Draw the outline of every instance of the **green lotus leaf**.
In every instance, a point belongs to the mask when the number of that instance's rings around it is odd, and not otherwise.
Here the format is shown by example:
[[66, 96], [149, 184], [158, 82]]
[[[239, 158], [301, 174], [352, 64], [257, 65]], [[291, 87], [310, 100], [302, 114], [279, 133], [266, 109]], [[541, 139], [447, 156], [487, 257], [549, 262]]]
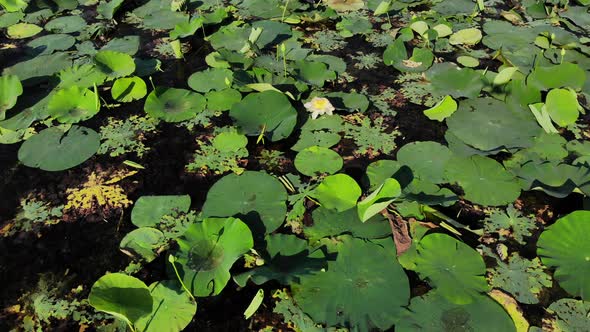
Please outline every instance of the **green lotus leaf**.
[[54, 33], [60, 33], [65, 34], [78, 32], [83, 30], [87, 25], [86, 21], [80, 16], [63, 16], [54, 19], [48, 22], [45, 26], [45, 30], [50, 31]]
[[578, 118], [581, 107], [578, 102], [576, 93], [574, 91], [566, 89], [551, 89], [546, 97], [545, 107], [552, 120], [560, 126], [565, 127], [575, 123]]
[[75, 37], [65, 34], [54, 34], [50, 35], [47, 35], [36, 38], [26, 44], [31, 49], [26, 51], [34, 55], [45, 55], [53, 53], [55, 51], [64, 51], [70, 49], [76, 42]]
[[170, 32], [170, 39], [177, 39], [184, 38], [192, 36], [196, 33], [198, 29], [202, 27], [204, 19], [201, 17], [196, 17], [181, 23], [176, 24], [174, 30]]
[[218, 150], [222, 152], [235, 152], [246, 147], [248, 142], [247, 137], [235, 131], [231, 131], [227, 132], [223, 132], [217, 135], [212, 141], [213, 146]]
[[136, 202], [131, 213], [131, 220], [134, 225], [138, 227], [155, 227], [161, 220], [163, 216], [176, 214], [180, 212], [185, 213], [189, 210], [191, 203], [191, 199], [189, 195], [166, 195], [164, 196], [141, 196]]
[[350, 209], [356, 206], [358, 200], [362, 193], [361, 189], [354, 179], [345, 174], [336, 174], [325, 178], [316, 189], [312, 195], [314, 197], [319, 201], [322, 206], [328, 209], [334, 209], [340, 212]]
[[153, 299], [149, 289], [142, 281], [134, 277], [121, 273], [110, 273], [102, 277], [94, 283], [91, 290], [88, 298], [89, 304], [99, 311], [105, 312], [125, 321], [130, 326], [144, 316], [149, 315], [152, 310]]
[[76, 86], [80, 88], [86, 88], [91, 87], [96, 84], [97, 86], [102, 84], [108, 77], [93, 64], [85, 64], [80, 66], [74, 66], [61, 71], [58, 74], [60, 81], [57, 88], [61, 89], [70, 88]]
[[516, 200], [520, 194], [520, 186], [512, 174], [506, 171], [502, 165], [493, 159], [477, 155], [468, 158], [458, 157], [451, 158], [447, 164], [445, 171], [445, 175], [449, 182], [454, 183], [458, 183], [463, 189], [465, 199], [478, 204], [496, 206], [508, 204]]
[[115, 81], [112, 87], [111, 92], [112, 99], [122, 102], [130, 102], [136, 100], [142, 99], [147, 93], [147, 88], [146, 84], [142, 78], [138, 77], [130, 77], [126, 78], [120, 78]]
[[6, 111], [10, 109], [15, 106], [18, 98], [23, 92], [23, 88], [21, 83], [18, 77], [14, 75], [5, 75], [0, 77], [0, 120], [4, 120], [5, 118]]
[[[140, 44], [140, 37], [136, 35], [123, 36], [125, 37], [115, 38], [111, 39], [108, 43], [103, 46], [100, 50], [103, 51], [109, 50], [127, 54], [131, 56], [135, 55], [138, 52]], [[136, 74], [139, 70], [137, 67], [138, 61], [137, 63], [138, 58], [134, 58], [134, 62], [136, 63]], [[143, 76], [138, 74], [137, 74], [139, 76]]]
[[309, 119], [301, 128], [301, 133], [297, 142], [291, 149], [295, 151], [300, 151], [311, 146], [319, 146], [329, 148], [337, 144], [342, 138], [338, 132], [343, 131], [343, 121], [341, 117], [337, 115], [333, 115], [329, 116], [323, 116], [316, 119]]
[[332, 81], [336, 79], [336, 72], [329, 70], [327, 65], [321, 62], [315, 62], [304, 60], [296, 62], [295, 66], [298, 77], [303, 81], [318, 87], [323, 87], [326, 81]]
[[445, 170], [448, 160], [452, 157], [452, 153], [447, 147], [435, 142], [426, 141], [424, 142], [413, 142], [405, 145], [398, 151], [397, 156], [398, 162], [409, 167], [412, 171], [413, 176], [417, 178], [435, 183], [443, 183], [445, 178]]
[[350, 234], [356, 237], [361, 238], [374, 239], [383, 238], [391, 235], [391, 229], [386, 219], [380, 215], [376, 215], [363, 223], [360, 219], [356, 210], [352, 209], [342, 212], [338, 212], [334, 210], [330, 210], [323, 207], [319, 207], [312, 212], [313, 225], [304, 227], [304, 234], [312, 242], [325, 237], [332, 237], [344, 234]]
[[384, 183], [357, 205], [357, 210], [359, 218], [362, 222], [365, 222], [380, 212], [393, 202], [395, 198], [399, 197], [402, 192], [399, 182], [394, 179], [389, 178], [384, 181]]
[[6, 11], [10, 13], [15, 12], [24, 11], [28, 5], [27, 1], [21, 0], [0, 0], [0, 6], [4, 8]]
[[236, 121], [236, 125], [240, 127], [246, 135], [251, 135], [258, 136], [264, 133], [269, 137], [271, 141], [277, 141], [288, 137], [294, 129], [297, 119], [297, 113], [285, 95], [279, 92], [269, 91], [250, 93], [242, 100], [232, 106], [229, 114]]
[[426, 73], [427, 78], [430, 80], [433, 91], [434, 92], [440, 95], [450, 95], [455, 98], [465, 97], [472, 98], [476, 98], [479, 94], [484, 85], [482, 75], [471, 68], [460, 68], [453, 64], [449, 63], [440, 63], [432, 66]]
[[433, 54], [429, 49], [415, 47], [411, 57], [408, 57], [407, 51], [404, 42], [400, 37], [387, 47], [384, 53], [383, 58], [385, 64], [393, 66], [398, 70], [402, 72], [422, 72], [428, 69], [432, 65], [434, 58]]
[[512, 170], [517, 175], [524, 190], [542, 190], [546, 193], [554, 197], [563, 198], [569, 195], [578, 187], [583, 185], [589, 181], [588, 175], [584, 169], [555, 161], [537, 161], [533, 160], [526, 163], [519, 169]]
[[318, 273], [314, 275], [302, 277], [300, 283], [292, 285], [294, 299], [304, 312], [311, 316], [315, 322], [323, 323], [329, 326], [345, 326], [355, 331], [369, 331], [375, 327], [385, 331], [398, 321], [398, 317], [409, 300], [409, 285], [407, 276], [397, 261], [395, 248], [391, 240], [381, 241], [377, 244], [349, 237], [341, 244], [336, 261], [329, 262], [327, 271]]
[[434, 106], [424, 111], [424, 115], [431, 120], [435, 120], [441, 122], [445, 119], [451, 116], [457, 109], [457, 103], [451, 96], [447, 95], [439, 102]]
[[203, 297], [217, 295], [223, 290], [231, 276], [229, 271], [234, 262], [253, 247], [252, 233], [246, 224], [239, 219], [233, 218], [206, 218], [200, 223], [192, 224], [177, 241], [179, 248], [175, 254], [176, 258], [175, 263], [181, 278], [186, 286], [193, 295]]
[[326, 0], [325, 2], [327, 6], [335, 10], [340, 12], [355, 11], [362, 9], [365, 5], [365, 4], [363, 0]]
[[103, 18], [104, 18], [108, 20], [112, 20], [114, 16], [114, 15], [122, 5], [124, 1], [125, 0], [112, 0], [107, 2], [108, 1], [100, 2], [98, 5], [96, 9], [97, 13]]
[[478, 295], [474, 297], [472, 302], [467, 304], [459, 304], [451, 302], [443, 296], [437, 291], [430, 291], [426, 295], [412, 298], [409, 308], [404, 314], [396, 326], [396, 332], [441, 331], [447, 331], [516, 332], [516, 328], [511, 318], [502, 307], [502, 306], [486, 295]]
[[461, 44], [466, 45], [475, 45], [480, 42], [483, 36], [481, 30], [474, 28], [467, 28], [458, 31], [452, 34], [449, 38], [449, 43], [452, 45], [457, 45]]
[[296, 156], [294, 161], [296, 169], [304, 175], [313, 176], [324, 173], [331, 174], [335, 173], [341, 169], [343, 165], [343, 161], [339, 154], [332, 150], [324, 147], [312, 146], [301, 150]]
[[347, 93], [338, 91], [324, 94], [323, 96], [329, 99], [331, 103], [336, 109], [340, 109], [345, 110], [349, 112], [357, 111], [358, 112], [364, 112], [369, 108], [370, 103], [367, 97], [363, 94], [353, 92]]
[[403, 166], [400, 162], [393, 160], [379, 160], [374, 162], [373, 162], [367, 167], [366, 172], [367, 179], [369, 182], [369, 189], [372, 191], [376, 190], [386, 179], [393, 177], [396, 172]]
[[144, 106], [144, 111], [152, 117], [168, 122], [179, 122], [191, 119], [204, 110], [206, 105], [206, 99], [200, 94], [184, 89], [158, 87], [147, 96]]
[[465, 67], [474, 68], [479, 66], [480, 65], [480, 61], [476, 58], [469, 56], [460, 56], [456, 58], [457, 63], [458, 63]]
[[540, 135], [542, 130], [538, 125], [530, 113], [522, 112], [521, 110], [515, 111], [510, 110], [505, 103], [491, 98], [481, 98], [461, 101], [458, 109], [451, 117], [447, 119], [448, 133], [453, 134], [466, 144], [482, 151], [490, 151], [502, 148], [510, 149], [527, 147], [531, 145], [534, 137]]
[[189, 87], [195, 91], [204, 93], [209, 91], [214, 90], [218, 91], [226, 89], [232, 85], [233, 79], [233, 73], [231, 70], [223, 68], [211, 68], [204, 71], [194, 73], [189, 77], [188, 82]]
[[308, 246], [307, 241], [299, 238], [293, 235], [280, 234], [268, 235], [266, 241], [266, 250], [261, 255], [264, 260], [264, 265], [235, 276], [234, 279], [240, 287], [245, 287], [248, 280], [252, 280], [255, 284], [260, 285], [271, 280], [275, 280], [284, 285], [288, 285], [294, 282], [298, 282], [302, 276], [318, 273], [326, 265], [324, 255], [321, 250], [311, 250]]
[[549, 322], [549, 327], [553, 331], [571, 332], [584, 331], [588, 331], [588, 312], [590, 312], [590, 302], [573, 299], [561, 299], [551, 304], [548, 308], [548, 312], [555, 316]]
[[69, 55], [63, 51], [49, 55], [41, 55], [29, 60], [22, 61], [10, 67], [4, 69], [2, 73], [4, 75], [17, 75], [23, 84], [23, 85], [27, 86], [25, 81], [31, 78], [46, 78], [60, 71], [72, 67], [72, 61]]
[[545, 265], [557, 268], [553, 276], [558, 282], [561, 287], [574, 296], [579, 296], [584, 300], [590, 299], [590, 242], [587, 241], [586, 235], [590, 230], [590, 211], [575, 211], [559, 219], [542, 233], [537, 244], [537, 253]]
[[226, 111], [232, 109], [233, 105], [241, 101], [242, 97], [241, 93], [239, 91], [232, 89], [226, 89], [219, 91], [211, 91], [205, 94], [207, 101], [207, 109], [215, 111]]
[[138, 319], [135, 323], [138, 332], [178, 332], [183, 330], [192, 320], [196, 312], [197, 305], [181, 287], [176, 280], [168, 280], [164, 281], [159, 281], [154, 283], [149, 286], [150, 292], [153, 299], [153, 305], [151, 313]]
[[18, 23], [7, 27], [6, 32], [7, 36], [12, 39], [23, 39], [31, 37], [36, 35], [41, 32], [43, 28], [37, 25], [28, 23]]
[[227, 175], [215, 183], [207, 194], [207, 198], [203, 206], [202, 211], [204, 217], [224, 217], [237, 216], [246, 222], [256, 237], [261, 237], [276, 230], [284, 221], [287, 208], [286, 204], [287, 193], [281, 182], [264, 172], [245, 171], [242, 175], [231, 174]]
[[477, 300], [483, 292], [487, 292], [489, 288], [485, 277], [486, 269], [484, 261], [477, 251], [450, 236], [440, 233], [433, 233], [422, 238], [418, 244], [414, 270], [424, 279], [443, 297], [456, 304], [466, 304]]
[[98, 68], [110, 79], [114, 79], [127, 76], [132, 74], [135, 70], [135, 63], [132, 57], [128, 54], [123, 53], [115, 51], [107, 50], [99, 51], [94, 57], [94, 61]]
[[536, 67], [527, 78], [527, 84], [542, 90], [547, 90], [551, 89], [568, 87], [576, 90], [580, 90], [583, 87], [586, 80], [586, 73], [579, 65], [572, 63], [565, 62], [557, 65], [551, 66]]
[[53, 127], [45, 129], [31, 137], [22, 144], [18, 152], [18, 159], [25, 165], [29, 167], [38, 168], [47, 171], [59, 171], [68, 169], [76, 166], [82, 163], [91, 157], [98, 151], [100, 144], [100, 135], [91, 129], [77, 126], [72, 126], [69, 131], [65, 131], [59, 127]]
[[50, 116], [62, 123], [75, 123], [87, 120], [91, 118], [99, 112], [100, 108], [100, 103], [96, 94], [89, 89], [72, 86], [72, 87], [60, 90], [53, 95], [49, 101], [47, 106], [47, 110]]
[[133, 257], [137, 257], [148, 263], [154, 260], [158, 255], [158, 251], [167, 244], [167, 240], [162, 232], [158, 229], [147, 227], [141, 227], [136, 229], [125, 235], [120, 244], [120, 250]]

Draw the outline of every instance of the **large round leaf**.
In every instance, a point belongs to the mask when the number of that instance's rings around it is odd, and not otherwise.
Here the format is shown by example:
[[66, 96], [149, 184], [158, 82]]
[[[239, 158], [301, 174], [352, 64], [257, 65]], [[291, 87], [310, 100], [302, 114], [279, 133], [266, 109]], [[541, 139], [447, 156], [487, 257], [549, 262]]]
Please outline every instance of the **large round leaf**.
[[580, 296], [585, 300], [590, 300], [590, 243], [587, 238], [590, 231], [590, 211], [575, 211], [556, 221], [556, 223], [548, 227], [541, 235], [538, 242], [538, 254], [545, 265], [556, 268], [554, 278], [558, 281], [560, 286], [574, 296]]
[[127, 78], [120, 78], [115, 81], [111, 90], [111, 95], [113, 99], [122, 102], [129, 102], [143, 98], [147, 92], [147, 88], [146, 84], [142, 78], [138, 77], [131, 77]]
[[115, 79], [120, 77], [124, 77], [132, 74], [135, 70], [135, 63], [130, 55], [120, 52], [108, 50], [102, 50], [95, 54], [94, 61], [97, 66], [103, 73], [107, 75], [109, 79]]
[[578, 118], [580, 105], [577, 100], [577, 96], [574, 91], [566, 89], [553, 89], [547, 94], [545, 107], [547, 112], [553, 121], [562, 127], [565, 127], [575, 123]]
[[58, 127], [54, 127], [48, 128], [33, 136], [23, 143], [18, 152], [18, 158], [24, 165], [48, 171], [59, 171], [71, 168], [82, 163], [94, 155], [100, 146], [100, 135], [91, 129], [77, 126], [72, 126], [70, 130], [66, 132], [62, 129]]
[[381, 215], [376, 215], [363, 223], [358, 216], [357, 210], [351, 209], [343, 212], [339, 212], [322, 207], [319, 207], [312, 212], [313, 226], [304, 226], [304, 235], [313, 242], [324, 237], [335, 236], [346, 234], [350, 234], [359, 238], [369, 238], [367, 239], [383, 238], [391, 235], [391, 229], [389, 224], [385, 218]]
[[145, 102], [144, 109], [149, 115], [167, 122], [181, 122], [193, 118], [198, 113], [204, 110], [206, 105], [206, 100], [202, 95], [185, 89], [169, 88], [159, 87], [148, 95]]
[[56, 33], [64, 33], [62, 34], [78, 32], [87, 26], [86, 21], [80, 16], [63, 16], [54, 19], [50, 21], [46, 24], [44, 28], [48, 31]]
[[223, 68], [212, 68], [204, 71], [196, 72], [191, 75], [188, 80], [188, 84], [190, 88], [198, 92], [208, 92], [212, 90], [217, 90], [217, 91], [225, 89], [232, 85], [233, 77], [233, 73], [231, 70]]
[[253, 246], [252, 234], [247, 225], [237, 218], [207, 218], [202, 222], [191, 225], [184, 234], [177, 241], [179, 248], [175, 255], [177, 256], [176, 263], [180, 276], [188, 289], [196, 296], [205, 297], [219, 294], [223, 289], [231, 277], [229, 270], [236, 260], [249, 251]]
[[464, 198], [478, 204], [495, 206], [508, 204], [517, 199], [520, 194], [520, 186], [513, 175], [504, 169], [502, 165], [493, 159], [477, 155], [468, 158], [454, 157], [448, 161], [445, 172], [446, 177], [450, 183], [456, 182], [462, 187], [465, 193]]
[[449, 43], [453, 45], [457, 45], [461, 44], [466, 45], [474, 45], [478, 43], [482, 38], [482, 33], [480, 29], [474, 28], [467, 28], [458, 31], [452, 34], [449, 39]]
[[424, 141], [426, 142], [415, 142], [404, 145], [398, 152], [397, 156], [398, 162], [409, 167], [412, 171], [414, 177], [436, 183], [440, 183], [444, 182], [444, 172], [446, 165], [452, 154], [448, 148], [436, 142]]
[[161, 218], [167, 215], [172, 215], [179, 212], [186, 212], [189, 210], [191, 203], [191, 199], [189, 195], [167, 195], [163, 196], [141, 196], [136, 202], [131, 213], [131, 220], [133, 224], [139, 227], [154, 227], [160, 222]]
[[332, 174], [340, 170], [343, 165], [343, 161], [339, 154], [332, 150], [324, 147], [312, 146], [301, 150], [296, 156], [294, 161], [296, 169], [304, 175], [313, 176], [323, 173]]
[[147, 286], [140, 280], [122, 273], [111, 273], [100, 278], [92, 287], [88, 300], [89, 302], [96, 310], [105, 312], [125, 321], [132, 324], [142, 317], [150, 314], [152, 310], [153, 299]]
[[434, 56], [432, 52], [426, 48], [414, 48], [411, 57], [408, 57], [405, 45], [402, 38], [398, 38], [391, 44], [387, 48], [384, 53], [383, 58], [385, 64], [394, 66], [398, 70], [404, 72], [422, 72], [428, 69], [433, 64]]
[[282, 184], [275, 178], [263, 172], [246, 171], [242, 175], [230, 174], [217, 181], [208, 192], [202, 211], [204, 217], [221, 217], [238, 216], [248, 224], [255, 236], [260, 237], [275, 230], [283, 223], [287, 209], [286, 205], [287, 193]]
[[175, 332], [182, 331], [191, 321], [196, 312], [197, 305], [181, 287], [177, 280], [165, 280], [167, 281], [156, 282], [150, 285], [149, 289], [153, 298], [153, 305], [151, 315], [141, 317], [135, 324], [138, 332]]
[[16, 103], [17, 99], [23, 92], [23, 88], [20, 81], [18, 77], [14, 75], [5, 75], [0, 77], [0, 120], [4, 120], [5, 116], [5, 112], [13, 107]]
[[120, 250], [131, 256], [139, 258], [148, 263], [154, 260], [158, 255], [159, 250], [166, 245], [167, 241], [166, 237], [160, 230], [149, 227], [141, 227], [136, 229], [125, 235], [120, 244]]
[[8, 27], [6, 30], [6, 33], [9, 38], [16, 39], [23, 39], [31, 37], [36, 35], [44, 29], [34, 24], [26, 23], [18, 23]]
[[50, 116], [62, 123], [75, 123], [90, 119], [100, 111], [100, 103], [98, 100], [98, 96], [92, 91], [88, 89], [75, 86], [72, 87], [60, 90], [52, 96], [47, 105], [47, 110]]
[[450, 63], [442, 63], [433, 65], [426, 73], [427, 78], [430, 80], [433, 91], [441, 95], [450, 95], [455, 98], [463, 97], [476, 98], [479, 94], [484, 85], [482, 75], [471, 68], [460, 68]]
[[317, 198], [322, 206], [328, 209], [334, 209], [340, 212], [350, 209], [356, 206], [358, 200], [362, 193], [361, 189], [354, 179], [345, 174], [336, 174], [325, 178], [322, 182], [316, 189], [312, 195]]
[[526, 112], [510, 110], [506, 104], [495, 99], [489, 98], [480, 98], [477, 99], [461, 101], [458, 109], [451, 117], [447, 119], [448, 132], [453, 134], [465, 143], [477, 149], [484, 151], [494, 150], [500, 148], [519, 148], [531, 146], [534, 137], [539, 135], [542, 131], [532, 116]]
[[276, 141], [288, 137], [292, 132], [297, 121], [297, 113], [285, 95], [279, 92], [268, 90], [270, 91], [251, 93], [239, 102], [233, 105], [230, 111], [230, 116], [236, 120], [236, 124], [243, 130], [246, 135], [253, 135], [257, 136], [263, 133], [269, 137], [271, 141]]
[[485, 278], [486, 268], [485, 264], [479, 253], [467, 245], [447, 235], [439, 233], [435, 233], [426, 236], [420, 240], [417, 246], [417, 256], [415, 260], [415, 271], [443, 296], [453, 303], [464, 304], [472, 302], [474, 298], [479, 297], [481, 292], [486, 292], [489, 288]]
[[511, 318], [501, 306], [486, 295], [477, 295], [470, 304], [457, 304], [449, 301], [437, 291], [431, 291], [423, 296], [413, 298], [408, 309], [404, 314], [396, 326], [396, 332], [442, 331], [451, 331], [506, 332], [517, 331]]
[[324, 323], [330, 326], [345, 326], [357, 331], [368, 331], [373, 327], [385, 330], [393, 326], [409, 299], [409, 285], [407, 276], [397, 261], [395, 248], [391, 240], [380, 241], [379, 245], [354, 238], [348, 238], [340, 248], [336, 261], [329, 263], [327, 271], [318, 273], [314, 275], [302, 277], [299, 285], [292, 285], [295, 300], [305, 313], [311, 316], [315, 322]]

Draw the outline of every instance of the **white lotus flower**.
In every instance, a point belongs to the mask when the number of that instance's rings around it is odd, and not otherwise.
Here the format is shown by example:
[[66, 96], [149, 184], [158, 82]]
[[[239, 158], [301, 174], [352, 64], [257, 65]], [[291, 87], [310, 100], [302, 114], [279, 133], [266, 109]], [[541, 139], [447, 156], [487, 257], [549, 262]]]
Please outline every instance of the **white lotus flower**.
[[319, 97], [314, 97], [312, 100], [304, 104], [307, 111], [312, 113], [311, 115], [312, 119], [316, 119], [320, 115], [326, 114], [328, 115], [332, 115], [335, 109], [328, 99]]

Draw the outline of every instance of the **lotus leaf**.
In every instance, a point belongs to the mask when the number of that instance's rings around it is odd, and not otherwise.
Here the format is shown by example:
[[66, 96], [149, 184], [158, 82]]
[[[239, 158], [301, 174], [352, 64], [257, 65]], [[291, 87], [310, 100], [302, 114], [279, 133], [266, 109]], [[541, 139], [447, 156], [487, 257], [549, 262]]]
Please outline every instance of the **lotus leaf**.
[[455, 45], [461, 44], [466, 45], [474, 45], [480, 42], [482, 38], [482, 33], [479, 29], [475, 28], [467, 28], [458, 31], [452, 34], [449, 39], [450, 44]]
[[307, 246], [307, 241], [299, 238], [293, 235], [280, 234], [268, 235], [265, 242], [267, 242], [266, 249], [262, 256], [264, 260], [264, 265], [241, 274], [233, 278], [240, 287], [244, 287], [249, 279], [256, 284], [260, 285], [270, 280], [275, 280], [284, 285], [288, 285], [294, 282], [298, 282], [302, 276], [318, 273], [325, 265], [325, 261], [324, 256], [321, 250], [312, 250]]
[[198, 92], [208, 92], [212, 90], [220, 91], [226, 89], [232, 85], [233, 79], [233, 73], [231, 70], [222, 68], [213, 68], [194, 73], [189, 77], [188, 82], [189, 87], [194, 90]]
[[23, 92], [23, 88], [20, 81], [18, 77], [14, 75], [5, 75], [0, 77], [0, 120], [5, 120], [5, 112], [15, 106], [18, 98]]
[[82, 88], [86, 88], [91, 87], [96, 84], [97, 86], [102, 84], [106, 79], [106, 75], [102, 72], [93, 64], [87, 64], [80, 66], [74, 66], [61, 71], [58, 74], [60, 81], [57, 87], [61, 89], [71, 88], [75, 86]]
[[391, 240], [382, 241], [377, 244], [348, 237], [340, 247], [336, 261], [328, 263], [327, 271], [318, 273], [314, 275], [302, 277], [300, 284], [292, 284], [294, 299], [303, 311], [312, 317], [315, 322], [323, 323], [329, 326], [339, 326], [348, 327], [356, 331], [369, 331], [375, 327], [385, 331], [398, 321], [398, 317], [409, 300], [409, 286], [407, 277], [395, 256], [395, 248]]
[[53, 95], [49, 101], [47, 108], [49, 115], [62, 123], [77, 123], [91, 118], [99, 112], [100, 106], [97, 94], [90, 90], [85, 88], [80, 88], [76, 86], [72, 86], [72, 87], [60, 90]]
[[286, 205], [287, 193], [281, 182], [264, 172], [245, 171], [242, 175], [230, 174], [217, 181], [211, 188], [207, 194], [207, 198], [203, 206], [202, 212], [204, 217], [223, 217], [238, 216], [247, 223], [255, 236], [259, 238], [274, 231], [283, 223], [287, 209]]
[[132, 74], [135, 70], [135, 64], [132, 57], [127, 54], [115, 51], [108, 50], [98, 51], [94, 57], [95, 63], [100, 70], [110, 79], [114, 79], [127, 76]]
[[319, 87], [323, 87], [326, 81], [331, 81], [336, 79], [336, 73], [328, 69], [327, 65], [321, 62], [314, 62], [303, 60], [296, 63], [296, 70], [298, 75], [301, 80], [308, 83]]
[[158, 229], [147, 227], [141, 227], [128, 233], [121, 241], [119, 249], [130, 255], [138, 257], [148, 263], [154, 260], [158, 255], [159, 250], [166, 245], [167, 241], [163, 233]]
[[332, 150], [324, 147], [312, 146], [301, 150], [295, 157], [295, 168], [304, 175], [313, 176], [323, 173], [331, 174], [335, 173], [341, 169], [343, 165], [343, 161], [339, 154]]
[[155, 227], [161, 220], [163, 216], [176, 214], [180, 212], [185, 213], [189, 210], [191, 203], [191, 199], [189, 195], [167, 195], [165, 196], [141, 196], [136, 202], [131, 213], [131, 220], [134, 225], [138, 227]]
[[4, 8], [8, 13], [23, 11], [28, 5], [27, 1], [21, 0], [0, 0], [0, 6]]
[[578, 118], [580, 106], [577, 100], [577, 96], [575, 92], [567, 89], [551, 89], [547, 95], [545, 107], [552, 120], [560, 126], [564, 127], [575, 123]]
[[404, 145], [397, 153], [397, 158], [398, 162], [409, 167], [412, 171], [414, 177], [436, 183], [440, 183], [444, 182], [446, 164], [452, 156], [451, 152], [447, 147], [435, 142], [426, 141], [424, 142], [415, 142]]
[[394, 199], [401, 195], [401, 188], [399, 182], [392, 178], [384, 180], [384, 183], [357, 205], [358, 209], [357, 208], [359, 219], [363, 222], [365, 222], [374, 216], [379, 213], [395, 200]]
[[344, 12], [349, 11], [356, 11], [362, 9], [365, 5], [363, 0], [325, 0], [326, 5], [335, 10], [338, 11]]
[[295, 151], [300, 151], [308, 147], [315, 146], [319, 146], [329, 148], [337, 144], [342, 138], [338, 132], [343, 131], [343, 122], [341, 117], [337, 115], [333, 115], [331, 116], [323, 116], [316, 119], [309, 119], [301, 128], [301, 132], [299, 140], [291, 149]]
[[542, 130], [537, 124], [530, 113], [521, 112], [521, 110], [515, 111], [510, 110], [505, 104], [497, 100], [490, 98], [479, 98], [460, 102], [458, 110], [446, 121], [449, 128], [447, 133], [453, 134], [466, 144], [482, 151], [490, 151], [502, 148], [510, 149], [527, 147], [532, 144], [534, 136], [538, 136]]
[[473, 302], [466, 304], [459, 304], [451, 302], [443, 296], [437, 291], [431, 291], [423, 296], [413, 298], [408, 309], [400, 319], [400, 323], [396, 325], [396, 331], [402, 332], [427, 331], [468, 331], [495, 332], [499, 331], [508, 332], [516, 332], [515, 326], [511, 318], [499, 304], [485, 295], [478, 295], [474, 297]]
[[142, 99], [147, 93], [147, 88], [146, 84], [142, 78], [138, 77], [130, 77], [126, 78], [120, 78], [115, 81], [112, 87], [111, 92], [112, 99], [122, 102], [130, 102], [136, 100]]
[[326, 177], [316, 189], [312, 195], [313, 197], [317, 198], [322, 206], [328, 209], [336, 209], [339, 213], [355, 207], [358, 200], [362, 193], [361, 189], [354, 179], [345, 174], [337, 174]]
[[365, 95], [353, 92], [349, 93], [339, 92], [331, 92], [324, 95], [325, 97], [329, 99], [333, 106], [337, 109], [344, 109], [350, 112], [355, 111], [361, 112], [365, 112], [368, 108], [370, 103], [368, 99]]
[[168, 122], [179, 122], [191, 119], [204, 110], [206, 106], [206, 99], [200, 94], [183, 89], [158, 87], [147, 96], [144, 107], [145, 112], [152, 117]]
[[234, 131], [227, 132], [223, 132], [219, 134], [213, 139], [212, 143], [214, 147], [218, 150], [222, 152], [235, 152], [241, 149], [245, 148], [248, 142], [247, 137]]
[[398, 70], [404, 72], [422, 72], [428, 69], [432, 65], [434, 58], [433, 52], [425, 48], [414, 48], [411, 57], [408, 57], [407, 51], [404, 42], [400, 37], [394, 41], [395, 42], [387, 47], [384, 53], [383, 58], [385, 64], [394, 66]]
[[294, 129], [297, 119], [297, 113], [286, 96], [279, 92], [273, 91], [249, 93], [243, 100], [233, 105], [229, 113], [231, 117], [235, 119], [237, 125], [243, 130], [246, 135], [253, 135], [258, 136], [262, 134], [268, 135], [271, 141], [277, 141], [288, 137]]
[[207, 101], [207, 109], [215, 111], [226, 111], [232, 109], [233, 105], [241, 101], [242, 97], [241, 93], [239, 91], [232, 89], [226, 89], [219, 91], [211, 91], [205, 94]]
[[97, 281], [93, 285], [88, 298], [89, 303], [97, 310], [105, 312], [125, 321], [127, 324], [132, 325], [141, 318], [150, 314], [152, 310], [153, 299], [148, 287], [140, 280], [122, 273], [112, 273], [103, 276]]
[[391, 230], [387, 221], [382, 215], [377, 215], [362, 223], [355, 208], [343, 212], [339, 212], [322, 207], [320, 207], [313, 211], [312, 217], [313, 221], [313, 225], [304, 228], [304, 234], [312, 242], [325, 237], [342, 235], [343, 234], [350, 234], [356, 237], [373, 239], [386, 237], [391, 235]]
[[31, 37], [36, 35], [44, 29], [34, 24], [24, 23], [18, 23], [8, 27], [6, 31], [7, 36], [12, 39], [23, 39]]
[[153, 299], [153, 306], [150, 315], [141, 317], [135, 324], [138, 332], [178, 332], [183, 330], [192, 320], [197, 308], [196, 304], [179, 285], [177, 281], [168, 280], [153, 283], [149, 287], [150, 292]]
[[428, 117], [429, 119], [434, 120], [441, 122], [445, 119], [451, 116], [457, 109], [457, 103], [451, 96], [447, 95], [439, 102], [434, 106], [424, 111], [424, 115]]
[[48, 22], [45, 26], [45, 30], [50, 31], [54, 33], [62, 33], [64, 34], [77, 32], [83, 30], [87, 24], [85, 20], [80, 16], [63, 16], [54, 19]]
[[520, 186], [515, 180], [514, 176], [505, 170], [501, 164], [491, 158], [475, 155], [468, 158], [458, 157], [451, 158], [447, 164], [445, 171], [445, 175], [449, 182], [456, 182], [462, 187], [465, 193], [464, 198], [478, 204], [496, 206], [511, 203], [517, 199], [520, 194]]
[[475, 301], [483, 295], [479, 294], [490, 290], [485, 278], [486, 268], [483, 260], [479, 253], [467, 245], [447, 235], [439, 233], [427, 235], [421, 239], [417, 246], [417, 254], [414, 270], [424, 279], [443, 297], [456, 304], [467, 304]]
[[484, 85], [482, 75], [471, 68], [461, 68], [449, 63], [434, 64], [426, 73], [427, 78], [429, 79], [433, 90], [440, 95], [450, 95], [455, 98], [465, 97], [472, 98], [476, 98], [479, 94]]
[[59, 171], [68, 169], [76, 166], [82, 163], [94, 155], [100, 146], [100, 138], [99, 134], [92, 130], [84, 127], [72, 126], [68, 132], [58, 127], [53, 127], [45, 129], [30, 138], [22, 144], [18, 152], [18, 157], [21, 162], [28, 167], [39, 168], [46, 171]]
[[38, 78], [51, 76], [56, 73], [72, 66], [72, 61], [68, 54], [63, 52], [59, 52], [49, 55], [41, 55], [29, 60], [20, 62], [10, 67], [4, 69], [2, 73], [4, 75], [17, 75], [26, 87], [27, 84], [23, 81], [33, 78]]
[[576, 64], [565, 62], [554, 66], [538, 67], [534, 69], [527, 79], [527, 84], [542, 90], [547, 90], [551, 89], [567, 87], [578, 90], [582, 88], [586, 80], [586, 72]]
[[47, 35], [36, 38], [28, 43], [26, 44], [31, 49], [27, 51], [35, 55], [45, 55], [53, 53], [55, 51], [64, 51], [70, 49], [76, 42], [75, 38], [69, 35], [65, 34], [54, 34], [50, 35]]
[[590, 230], [590, 211], [575, 211], [559, 219], [542, 233], [537, 244], [538, 249], [537, 252], [544, 264], [550, 267], [556, 267], [554, 277], [558, 282], [561, 287], [574, 296], [579, 296], [584, 300], [590, 299], [590, 242], [587, 241], [586, 236]]
[[229, 271], [235, 261], [250, 250], [253, 246], [252, 234], [247, 225], [237, 218], [206, 218], [200, 223], [192, 224], [177, 241], [179, 248], [175, 255], [177, 256], [176, 261], [172, 264], [176, 264], [181, 278], [193, 295], [203, 297], [217, 295], [223, 290], [231, 276]]

